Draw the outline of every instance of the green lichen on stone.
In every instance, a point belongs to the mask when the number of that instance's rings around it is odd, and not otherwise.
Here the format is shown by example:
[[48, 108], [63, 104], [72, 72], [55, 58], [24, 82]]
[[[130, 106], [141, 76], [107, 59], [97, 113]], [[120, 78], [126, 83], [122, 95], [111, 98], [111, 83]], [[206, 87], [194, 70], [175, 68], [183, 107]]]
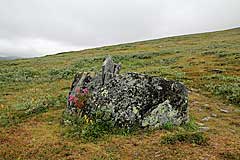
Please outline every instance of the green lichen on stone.
[[136, 114], [140, 111], [135, 107], [133, 107], [133, 113]]
[[[72, 114], [80, 112], [90, 117], [94, 117], [98, 111], [101, 111], [102, 115], [101, 119], [105, 121], [112, 121], [115, 127], [126, 128], [128, 129], [135, 126], [150, 127], [160, 127], [169, 122], [175, 125], [180, 125], [188, 120], [188, 112], [187, 99], [188, 95], [187, 88], [182, 84], [178, 82], [158, 77], [142, 74], [130, 72], [125, 74], [119, 74], [114, 71], [118, 71], [120, 66], [113, 63], [110, 57], [105, 60], [111, 62], [109, 66], [107, 62], [103, 64], [102, 72], [93, 77], [83, 74], [75, 76], [68, 99], [67, 108], [67, 112]], [[84, 107], [79, 109], [71, 105], [69, 99], [75, 94], [73, 92], [82, 88], [88, 88], [90, 96]]]
[[178, 112], [176, 110], [175, 111], [171, 105], [169, 100], [167, 100], [157, 106], [155, 109], [150, 112], [150, 114], [143, 119], [142, 124], [143, 127], [148, 127], [146, 126], [157, 128], [155, 127], [159, 127], [166, 123], [170, 122], [175, 124], [175, 123], [178, 123], [178, 121], [176, 118], [176, 122], [175, 121], [175, 117], [176, 117]]
[[108, 95], [108, 91], [107, 90], [103, 90], [101, 94], [102, 96], [107, 97]]

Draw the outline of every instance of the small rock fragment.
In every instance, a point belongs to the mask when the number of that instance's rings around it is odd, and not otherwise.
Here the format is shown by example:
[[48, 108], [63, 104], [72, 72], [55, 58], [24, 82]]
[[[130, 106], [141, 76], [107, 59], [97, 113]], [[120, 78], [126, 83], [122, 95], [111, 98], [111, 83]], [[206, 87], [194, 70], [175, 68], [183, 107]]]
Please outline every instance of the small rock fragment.
[[195, 123], [199, 126], [204, 126], [205, 124], [197, 122]]
[[212, 118], [210, 117], [206, 117], [201, 120], [203, 121], [208, 121]]
[[225, 109], [220, 109], [222, 108], [218, 109], [223, 113], [229, 113], [229, 111]]
[[213, 114], [212, 112], [211, 117], [217, 117], [217, 116], [214, 112]]
[[211, 109], [208, 104], [204, 104], [203, 107], [205, 109], [210, 110]]
[[207, 127], [199, 127], [200, 132], [205, 132], [209, 130], [211, 128]]

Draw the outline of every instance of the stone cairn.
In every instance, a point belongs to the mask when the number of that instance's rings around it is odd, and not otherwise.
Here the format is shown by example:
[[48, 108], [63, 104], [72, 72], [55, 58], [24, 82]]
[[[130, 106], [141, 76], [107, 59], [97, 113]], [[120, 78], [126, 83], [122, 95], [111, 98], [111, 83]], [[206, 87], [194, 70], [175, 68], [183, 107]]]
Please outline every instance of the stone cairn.
[[[133, 73], [119, 74], [122, 65], [114, 63], [110, 56], [105, 59], [105, 60], [102, 66], [102, 70], [99, 74], [91, 73], [82, 73], [76, 74], [69, 93], [66, 111], [71, 114], [75, 114], [80, 112], [79, 116], [85, 115], [93, 119], [97, 112], [100, 112], [104, 114], [103, 119], [105, 121], [112, 121], [115, 127], [119, 127], [130, 128], [135, 126], [156, 128], [162, 126], [167, 123], [170, 123], [174, 125], [179, 125], [188, 121], [188, 94], [186, 87], [182, 84], [178, 82], [158, 77], [146, 75], [145, 74]], [[78, 95], [82, 95], [80, 99]]]

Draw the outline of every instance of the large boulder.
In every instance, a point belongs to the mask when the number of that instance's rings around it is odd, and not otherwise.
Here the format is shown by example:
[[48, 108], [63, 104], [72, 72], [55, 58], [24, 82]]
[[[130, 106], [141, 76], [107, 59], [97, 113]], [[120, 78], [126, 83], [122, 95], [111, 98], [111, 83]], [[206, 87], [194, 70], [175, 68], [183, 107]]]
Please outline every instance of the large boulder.
[[135, 73], [118, 74], [121, 67], [117, 64], [113, 63], [111, 57], [107, 57], [102, 68], [102, 72], [97, 75], [90, 73], [82, 73], [75, 76], [68, 99], [67, 112], [73, 114], [81, 112], [80, 116], [86, 115], [94, 120], [94, 116], [99, 112], [103, 114], [102, 119], [105, 121], [110, 121], [117, 127], [130, 128], [134, 126], [145, 127], [151, 127], [156, 128], [168, 123], [179, 125], [187, 121], [188, 121], [188, 96], [186, 87], [182, 84], [178, 82], [158, 77]]

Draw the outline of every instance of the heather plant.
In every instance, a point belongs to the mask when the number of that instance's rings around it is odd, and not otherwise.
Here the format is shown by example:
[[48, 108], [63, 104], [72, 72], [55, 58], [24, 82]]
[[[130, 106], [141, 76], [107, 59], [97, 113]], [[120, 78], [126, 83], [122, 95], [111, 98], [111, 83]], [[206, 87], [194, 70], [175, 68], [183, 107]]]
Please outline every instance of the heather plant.
[[75, 90], [76, 94], [74, 95], [69, 95], [68, 101], [75, 107], [78, 109], [79, 109], [83, 108], [86, 104], [87, 101], [89, 97], [89, 92], [88, 88], [82, 88], [84, 89], [76, 88]]

